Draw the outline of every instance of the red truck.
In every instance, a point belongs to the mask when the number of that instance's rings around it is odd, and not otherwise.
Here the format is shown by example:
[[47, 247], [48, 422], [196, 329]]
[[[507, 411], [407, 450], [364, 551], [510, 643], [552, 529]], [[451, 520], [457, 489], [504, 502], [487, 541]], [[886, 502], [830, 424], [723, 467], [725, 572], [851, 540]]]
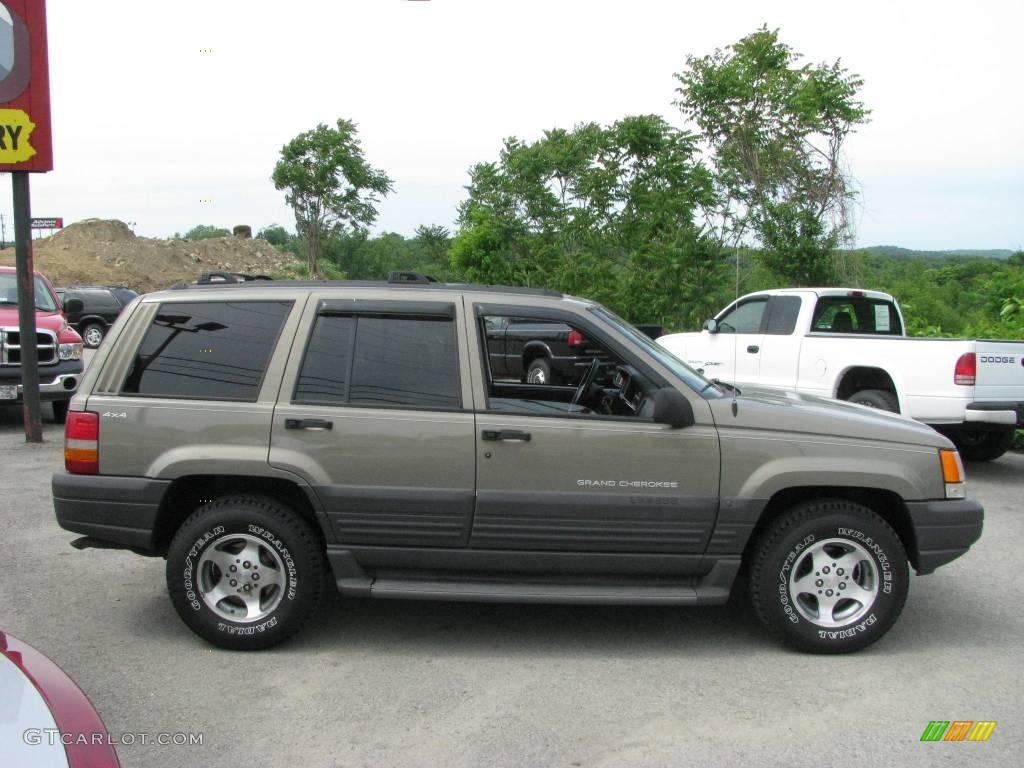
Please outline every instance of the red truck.
[[[41, 400], [52, 403], [54, 419], [57, 423], [64, 423], [70, 400], [76, 391], [83, 374], [83, 342], [78, 333], [68, 325], [62, 306], [50, 282], [38, 272], [34, 272], [36, 339]], [[18, 296], [16, 270], [12, 267], [0, 266], [0, 405], [16, 404], [22, 400], [21, 339], [18, 314]]]

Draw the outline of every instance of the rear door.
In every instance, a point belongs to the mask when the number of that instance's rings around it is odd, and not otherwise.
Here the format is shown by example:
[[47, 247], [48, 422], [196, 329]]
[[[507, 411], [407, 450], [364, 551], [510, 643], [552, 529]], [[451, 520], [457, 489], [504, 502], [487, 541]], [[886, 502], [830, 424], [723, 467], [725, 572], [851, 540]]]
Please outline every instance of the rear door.
[[427, 547], [461, 547], [467, 544], [473, 504], [475, 434], [473, 413], [467, 406], [470, 385], [460, 377], [460, 361], [465, 355], [465, 326], [458, 322], [461, 309], [454, 299], [431, 296], [420, 301], [335, 298], [325, 293], [309, 303], [285, 376], [272, 424], [270, 464], [302, 476], [318, 494], [340, 544]]

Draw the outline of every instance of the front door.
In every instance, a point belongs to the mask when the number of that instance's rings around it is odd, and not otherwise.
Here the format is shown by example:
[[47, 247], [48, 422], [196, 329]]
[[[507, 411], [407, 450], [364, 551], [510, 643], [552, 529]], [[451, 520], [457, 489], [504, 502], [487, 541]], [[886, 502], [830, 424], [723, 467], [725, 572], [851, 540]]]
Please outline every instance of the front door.
[[[571, 387], [485, 381], [477, 396], [476, 503], [470, 547], [482, 549], [611, 553], [699, 553], [705, 550], [717, 511], [720, 461], [717, 434], [708, 413], [702, 412], [697, 425], [679, 430], [651, 421], [650, 391], [664, 384], [644, 361], [624, 357], [622, 347], [602, 341], [600, 326], [587, 326], [580, 317], [543, 317], [550, 322], [569, 322], [602, 349], [602, 361], [587, 392]], [[476, 339], [483, 339], [489, 311], [498, 313], [500, 308], [477, 307]]]

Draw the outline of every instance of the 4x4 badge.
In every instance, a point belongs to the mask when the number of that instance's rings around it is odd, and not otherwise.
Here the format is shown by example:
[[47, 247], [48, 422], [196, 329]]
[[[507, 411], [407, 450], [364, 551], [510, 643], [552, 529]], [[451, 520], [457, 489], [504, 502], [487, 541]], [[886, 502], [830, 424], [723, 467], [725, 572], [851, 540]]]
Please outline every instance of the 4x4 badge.
[[127, 412], [113, 412], [109, 411], [103, 413], [102, 416], [104, 418], [127, 418]]

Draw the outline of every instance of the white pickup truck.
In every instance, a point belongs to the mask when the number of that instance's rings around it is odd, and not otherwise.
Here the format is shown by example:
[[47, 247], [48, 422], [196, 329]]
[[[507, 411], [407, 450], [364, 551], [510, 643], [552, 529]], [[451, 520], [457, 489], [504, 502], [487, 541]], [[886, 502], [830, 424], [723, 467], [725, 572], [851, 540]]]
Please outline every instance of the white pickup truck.
[[1024, 341], [910, 338], [905, 335], [902, 313], [893, 297], [881, 292], [840, 288], [809, 288], [762, 291], [744, 296], [704, 323], [703, 331], [661, 336], [657, 342], [706, 376], [737, 385], [752, 384], [829, 397], [901, 413], [930, 425], [954, 440], [966, 460], [992, 460], [1004, 454], [1013, 444], [1015, 428], [1024, 425]]

